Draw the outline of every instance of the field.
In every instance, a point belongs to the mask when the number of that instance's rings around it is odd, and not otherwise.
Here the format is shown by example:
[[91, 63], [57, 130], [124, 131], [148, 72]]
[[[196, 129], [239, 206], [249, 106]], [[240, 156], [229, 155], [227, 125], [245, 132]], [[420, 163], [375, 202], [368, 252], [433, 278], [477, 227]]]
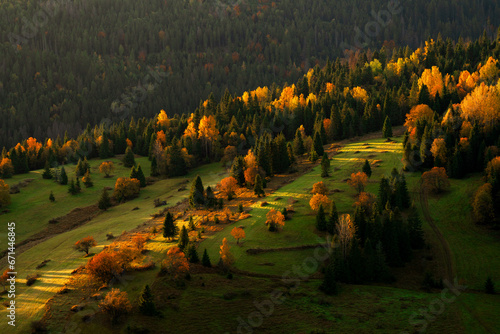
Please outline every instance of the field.
[[[452, 303], [445, 303], [442, 312], [432, 318], [417, 315], [421, 310], [435, 307], [442, 291], [426, 292], [412, 284], [399, 281], [397, 286], [342, 285], [340, 296], [328, 297], [318, 292], [321, 275], [313, 272], [294, 290], [280, 278], [314, 256], [315, 248], [284, 250], [279, 248], [317, 245], [325, 242], [325, 236], [315, 231], [315, 216], [309, 206], [311, 188], [315, 182], [324, 181], [332, 193], [328, 196], [335, 201], [339, 213], [352, 213], [356, 193], [345, 181], [354, 172], [360, 171], [365, 158], [371, 163], [373, 172], [366, 190], [377, 195], [380, 176], [388, 176], [393, 168], [401, 169], [401, 137], [392, 142], [381, 139], [357, 139], [345, 144], [331, 159], [332, 171], [328, 179], [321, 178], [319, 165], [244, 209], [252, 216], [231, 224], [221, 224], [222, 230], [208, 235], [198, 246], [199, 255], [206, 248], [214, 265], [218, 262], [220, 245], [223, 238], [228, 238], [235, 261], [235, 268], [239, 270], [231, 280], [216, 272], [197, 266], [185, 287], [175, 287], [170, 281], [156, 277], [158, 269], [128, 276], [116, 286], [128, 292], [131, 300], [135, 304], [144, 285], [149, 284], [161, 292], [156, 298], [163, 311], [164, 318], [145, 318], [137, 315], [127, 318], [126, 326], [141, 327], [146, 321], [153, 332], [167, 327], [174, 332], [236, 332], [242, 320], [252, 322], [248, 318], [256, 309], [255, 303], [261, 302], [275, 289], [286, 291], [284, 304], [277, 305], [254, 331], [260, 333], [275, 333], [279, 331], [294, 333], [309, 333], [315, 329], [325, 329], [326, 333], [355, 331], [359, 333], [411, 333], [428, 323], [427, 332], [494, 333], [500, 326], [496, 316], [500, 308], [500, 298], [479, 293], [488, 274], [500, 285], [499, 241], [498, 235], [471, 224], [469, 200], [480, 182], [480, 176], [475, 176], [462, 180], [451, 180], [452, 188], [447, 194], [428, 197], [429, 211], [436, 226], [444, 237], [452, 258], [447, 259], [440, 240], [422, 214], [428, 247], [435, 254], [433, 263], [437, 275], [444, 274], [446, 261], [450, 261], [453, 274], [475, 292], [462, 293]], [[17, 257], [17, 269], [21, 274], [16, 302], [23, 307], [18, 309], [19, 333], [25, 332], [30, 321], [42, 317], [44, 305], [67, 280], [74, 269], [85, 263], [87, 259], [72, 249], [73, 243], [84, 236], [93, 235], [99, 245], [91, 252], [96, 253], [111, 242], [105, 239], [108, 232], [117, 235], [141, 226], [148, 228], [159, 225], [161, 219], [152, 221], [150, 215], [159, 211], [153, 205], [153, 198], [165, 199], [170, 207], [187, 197], [188, 190], [178, 191], [180, 187], [190, 187], [189, 181], [199, 173], [205, 186], [214, 184], [228, 174], [217, 163], [195, 169], [185, 177], [159, 181], [141, 190], [140, 197], [101, 213], [83, 225], [39, 243]], [[112, 179], [106, 179], [94, 171], [99, 163], [92, 160], [94, 187], [74, 197], [66, 193], [67, 188], [42, 179], [39, 171], [9, 179], [10, 184], [29, 178], [36, 179], [13, 198], [12, 212], [3, 216], [4, 220], [19, 222], [19, 240], [25, 239], [49, 226], [48, 219], [63, 215], [75, 208], [94, 204], [103, 186], [113, 186], [116, 177], [128, 175], [128, 169], [118, 167]], [[80, 301], [68, 293], [68, 301], [55, 300], [52, 307], [53, 320], [49, 327], [56, 332], [67, 323], [85, 332], [112, 333], [114, 328], [105, 320], [98, 316], [87, 324], [82, 322], [83, 316], [92, 313], [98, 302], [88, 300], [83, 311], [67, 316], [69, 308]], [[293, 202], [295, 212], [282, 231], [271, 234], [265, 225], [266, 213], [272, 208], [280, 210]], [[158, 262], [173, 242], [166, 242], [160, 234], [147, 243], [148, 257]], [[420, 173], [406, 173], [407, 181], [413, 199], [421, 214], [423, 209], [418, 197]], [[230, 233], [232, 228], [240, 225], [245, 227], [246, 238], [237, 243]], [[28, 289], [24, 283], [25, 276], [36, 272], [43, 274], [40, 280]], [[251, 248], [271, 249], [270, 252], [253, 255], [246, 253]], [[46, 259], [52, 260], [43, 268], [36, 271], [36, 266]], [[47, 196], [52, 189], [57, 203], [50, 203]], [[147, 159], [139, 158], [147, 176]], [[238, 199], [228, 203], [235, 209]], [[4, 332], [6, 323], [0, 323], [0, 331]], [[34, 222], [28, 226], [20, 223], [26, 221]], [[5, 317], [3, 309], [0, 316]]]

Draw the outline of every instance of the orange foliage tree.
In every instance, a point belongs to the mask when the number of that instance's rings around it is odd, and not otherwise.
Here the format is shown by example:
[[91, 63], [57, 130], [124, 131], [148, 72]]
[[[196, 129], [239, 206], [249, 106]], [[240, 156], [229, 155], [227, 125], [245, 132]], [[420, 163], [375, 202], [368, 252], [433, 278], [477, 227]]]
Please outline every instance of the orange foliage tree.
[[209, 156], [209, 149], [214, 141], [218, 138], [219, 132], [216, 126], [216, 119], [211, 115], [209, 116], [203, 116], [200, 121], [198, 134], [198, 138], [204, 142], [206, 150], [206, 155]]
[[114, 171], [114, 166], [113, 162], [109, 161], [106, 161], [102, 163], [101, 164], [99, 167], [99, 172], [105, 174], [106, 179], [107, 178], [109, 178], [111, 173]]
[[239, 243], [239, 239], [244, 238], [245, 238], [245, 231], [240, 227], [236, 227], [232, 229], [231, 234], [237, 241], [237, 245]]
[[131, 241], [133, 246], [140, 252], [142, 252], [144, 249], [146, 242], [146, 238], [142, 235], [136, 235]]
[[189, 263], [185, 255], [179, 247], [173, 247], [168, 250], [166, 258], [161, 265], [161, 272], [170, 274], [175, 279], [177, 279], [188, 273], [189, 269]]
[[233, 177], [230, 176], [223, 179], [221, 181], [217, 186], [220, 192], [226, 195], [228, 199], [232, 199], [233, 195], [234, 196], [235, 192], [238, 188], [237, 180]]
[[122, 268], [120, 264], [112, 253], [103, 251], [98, 254], [94, 256], [87, 262], [86, 267], [87, 271], [93, 278], [105, 283], [109, 282], [113, 278], [120, 275], [122, 271]]
[[314, 194], [309, 203], [312, 210], [317, 211], [322, 204], [323, 208], [327, 208], [330, 207], [331, 202], [326, 195], [318, 194]]
[[271, 209], [266, 215], [267, 220], [266, 223], [268, 226], [269, 231], [273, 232], [283, 228], [285, 224], [285, 218], [283, 214], [279, 211], [274, 210], [276, 209]]
[[487, 131], [497, 125], [500, 119], [500, 114], [498, 111], [500, 108], [500, 93], [498, 88], [494, 86], [488, 86], [481, 82], [481, 85], [476, 87], [472, 92], [463, 99], [460, 105], [460, 109], [463, 117], [473, 124], [475, 120], [487, 130]]
[[323, 181], [321, 181], [314, 184], [311, 192], [312, 194], [316, 194], [327, 195], [329, 191]]
[[234, 258], [232, 254], [230, 252], [230, 248], [231, 248], [228, 243], [226, 238], [223, 238], [219, 253], [220, 254], [220, 258], [222, 262], [225, 266], [230, 267], [234, 262]]
[[426, 120], [428, 124], [432, 124], [433, 117], [434, 113], [432, 109], [428, 105], [424, 104], [420, 104], [415, 106], [411, 109], [409, 114], [406, 115], [406, 120], [404, 125], [411, 134], [416, 127], [417, 121], [422, 120]]
[[169, 121], [168, 116], [165, 111], [165, 110], [162, 109], [158, 115], [157, 118], [157, 124], [158, 126], [168, 128], [170, 124], [170, 119]]
[[367, 213], [371, 213], [372, 208], [375, 201], [375, 197], [371, 193], [365, 192], [361, 192], [358, 197], [358, 199], [355, 203], [355, 205], [363, 208]]
[[121, 177], [116, 180], [113, 196], [119, 201], [126, 200], [136, 197], [140, 191], [140, 180], [133, 178], [125, 178]]
[[348, 180], [348, 184], [355, 189], [358, 193], [358, 194], [364, 191], [364, 187], [365, 187], [368, 181], [368, 176], [363, 172], [360, 172], [356, 173], [352, 173], [350, 179]]
[[7, 178], [11, 178], [14, 173], [14, 167], [13, 167], [11, 159], [7, 158], [3, 158], [0, 162], [0, 177]]
[[92, 236], [88, 236], [84, 238], [83, 238], [75, 243], [74, 245], [74, 249], [78, 250], [76, 251], [85, 252], [87, 256], [89, 253], [90, 248], [97, 246], [97, 244], [93, 237]]
[[432, 66], [432, 69], [425, 69], [421, 77], [418, 81], [418, 83], [420, 90], [425, 83], [428, 89], [431, 96], [435, 97], [438, 92], [439, 96], [443, 96], [444, 83], [442, 74], [437, 66]]
[[11, 202], [10, 192], [10, 188], [9, 186], [4, 180], [0, 179], [0, 207], [9, 205]]
[[450, 187], [450, 183], [447, 176], [446, 171], [443, 167], [434, 167], [430, 170], [422, 174], [421, 179], [423, 187], [427, 190], [436, 193], [442, 192], [446, 190]]
[[339, 221], [336, 226], [338, 239], [341, 247], [343, 257], [346, 258], [350, 244], [350, 243], [354, 236], [356, 230], [353, 222], [349, 214], [344, 214], [339, 217]]
[[245, 182], [251, 185], [254, 185], [255, 181], [255, 178], [258, 173], [258, 172], [257, 168], [253, 167], [250, 167], [246, 169], [244, 173]]
[[434, 159], [438, 159], [441, 163], [441, 165], [445, 164], [447, 159], [447, 151], [446, 144], [444, 138], [435, 138], [431, 146], [431, 152], [434, 158]]
[[115, 324], [120, 317], [126, 315], [132, 310], [132, 306], [128, 298], [127, 293], [118, 289], [113, 289], [107, 293], [104, 299], [99, 303], [99, 307], [103, 313], [108, 314], [111, 318], [112, 323]]

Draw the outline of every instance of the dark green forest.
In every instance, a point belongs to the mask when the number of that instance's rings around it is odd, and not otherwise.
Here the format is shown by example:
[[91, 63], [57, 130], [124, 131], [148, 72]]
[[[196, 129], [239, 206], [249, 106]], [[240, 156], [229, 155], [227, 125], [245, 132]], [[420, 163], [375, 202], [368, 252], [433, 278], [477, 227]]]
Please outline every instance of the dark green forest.
[[[107, 120], [118, 123], [123, 120], [129, 123], [131, 118], [152, 117], [164, 108], [169, 116], [192, 113], [211, 93], [217, 102], [230, 94], [239, 96], [246, 90], [267, 85], [275, 95], [285, 82], [295, 83], [315, 65], [325, 66], [327, 60], [345, 56], [351, 66], [330, 63], [324, 71], [326, 80], [338, 84], [364, 84], [364, 78], [357, 76], [363, 67], [354, 68], [362, 49], [371, 60], [374, 54], [368, 50], [383, 50], [381, 56], [390, 59], [398, 52], [404, 57], [404, 50], [395, 47], [403, 44], [417, 49], [429, 37], [460, 41], [459, 58], [453, 60], [449, 54], [439, 67], [447, 73], [485, 61], [484, 54], [475, 54], [466, 42], [484, 34], [494, 40], [500, 16], [500, 5], [492, 0], [477, 2], [460, 0], [439, 2], [419, 0], [410, 2], [364, 1], [264, 1], [194, 1], [152, 0], [147, 2], [106, 0], [37, 2], [29, 0], [15, 1], [0, 0], [0, 146], [10, 147], [32, 136], [42, 141], [49, 137], [54, 139], [67, 133], [74, 138], [89, 124], [93, 126]], [[389, 101], [403, 95], [411, 88], [410, 73], [403, 78], [384, 84]], [[226, 127], [234, 114], [245, 119], [252, 118], [255, 110], [246, 110], [238, 105], [220, 121]], [[362, 31], [381, 18], [384, 24], [368, 38], [357, 38], [356, 26]], [[323, 116], [329, 116], [332, 103], [341, 111], [344, 101], [328, 100], [316, 109], [325, 111]], [[400, 124], [409, 106], [403, 105], [401, 111], [391, 119], [396, 124]], [[389, 7], [397, 9], [386, 25], [384, 17]], [[448, 52], [449, 44], [441, 41], [439, 53]], [[377, 102], [384, 105], [385, 96], [377, 96], [369, 105]], [[440, 61], [427, 58], [425, 66], [432, 65]], [[271, 114], [253, 124], [274, 118]], [[139, 123], [138, 132], [146, 128], [145, 123]], [[377, 128], [383, 120], [377, 119], [377, 123], [369, 128]], [[178, 139], [183, 131], [181, 126], [177, 133]], [[442, 109], [449, 101], [443, 101]]]

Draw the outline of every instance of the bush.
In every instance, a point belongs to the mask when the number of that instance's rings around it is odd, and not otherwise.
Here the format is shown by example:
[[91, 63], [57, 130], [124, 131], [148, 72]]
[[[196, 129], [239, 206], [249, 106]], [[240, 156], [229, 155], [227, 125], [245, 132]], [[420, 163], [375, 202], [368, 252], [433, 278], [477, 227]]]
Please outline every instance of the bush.
[[113, 324], [115, 324], [120, 317], [129, 313], [132, 309], [127, 293], [123, 292], [118, 289], [112, 289], [106, 296], [99, 304], [99, 306], [102, 312], [109, 315]]
[[140, 190], [140, 184], [139, 180], [135, 179], [119, 177], [116, 182], [114, 191], [113, 196], [119, 201], [131, 199], [135, 197], [139, 194]]
[[29, 286], [33, 285], [37, 280], [40, 276], [39, 274], [31, 274], [26, 277], [26, 285]]
[[31, 333], [43, 333], [47, 332], [47, 328], [46, 323], [41, 320], [37, 320], [39, 321], [32, 321], [30, 324], [31, 329]]

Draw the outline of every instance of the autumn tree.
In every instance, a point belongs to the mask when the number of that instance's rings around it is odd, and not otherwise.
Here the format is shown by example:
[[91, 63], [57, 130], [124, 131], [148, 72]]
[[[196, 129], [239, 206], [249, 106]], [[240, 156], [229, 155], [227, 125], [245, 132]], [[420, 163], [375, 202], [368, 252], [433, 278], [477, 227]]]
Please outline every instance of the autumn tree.
[[317, 211], [321, 204], [325, 209], [325, 207], [329, 207], [331, 202], [330, 201], [326, 195], [323, 195], [318, 193], [314, 195], [313, 195], [309, 203], [312, 210]]
[[217, 186], [217, 187], [221, 193], [222, 193], [230, 200], [234, 197], [235, 193], [238, 188], [238, 183], [236, 179], [234, 177], [230, 176], [223, 179], [221, 181]]
[[131, 241], [132, 246], [140, 253], [143, 252], [144, 249], [146, 244], [146, 237], [145, 237], [142, 235], [137, 235], [133, 237]]
[[223, 238], [222, 243], [220, 247], [220, 251], [219, 252], [221, 261], [224, 266], [229, 267], [234, 263], [234, 258], [231, 252], [230, 251], [230, 247], [226, 238]]
[[321, 162], [321, 177], [327, 177], [329, 176], [330, 168], [330, 161], [326, 153], [326, 151], [323, 155]]
[[179, 247], [173, 247], [168, 250], [166, 257], [161, 264], [161, 274], [170, 274], [174, 279], [178, 279], [189, 272], [189, 263], [185, 255]]
[[115, 170], [113, 162], [109, 161], [104, 161], [106, 162], [101, 163], [99, 167], [99, 172], [105, 174], [105, 177], [108, 178], [110, 177], [110, 174]]
[[249, 185], [254, 186], [255, 184], [255, 179], [258, 173], [258, 169], [254, 167], [250, 167], [246, 169], [245, 168], [244, 176], [245, 182]]
[[4, 270], [4, 271], [0, 277], [0, 286], [1, 284], [3, 288], [5, 292], [6, 291], [7, 279], [9, 279], [10, 275], [9, 274], [10, 271], [8, 267], [7, 269]]
[[97, 245], [97, 244], [93, 237], [89, 236], [83, 238], [75, 243], [74, 245], [74, 249], [80, 252], [84, 252], [87, 256], [89, 253], [90, 248], [98, 246]]
[[119, 201], [131, 199], [139, 195], [140, 189], [140, 181], [136, 179], [126, 178], [121, 177], [117, 179], [114, 190], [113, 196]]
[[368, 181], [368, 175], [363, 172], [360, 172], [356, 173], [352, 173], [350, 179], [348, 180], [348, 184], [358, 192], [358, 194], [362, 192], [364, 189]]
[[479, 187], [474, 196], [473, 203], [473, 213], [475, 221], [479, 224], [487, 224], [491, 223], [495, 220], [494, 209], [494, 204], [492, 194], [492, 187], [490, 183], [486, 183]]
[[323, 181], [321, 181], [314, 184], [311, 192], [312, 194], [316, 194], [327, 195], [329, 192], [328, 188], [326, 186]]
[[119, 318], [131, 312], [132, 306], [125, 291], [121, 291], [118, 289], [113, 288], [110, 292], [108, 292], [103, 300], [99, 303], [99, 307], [103, 313], [109, 315], [113, 324], [115, 324], [118, 322]]
[[446, 171], [443, 167], [433, 167], [430, 171], [424, 172], [421, 177], [422, 184], [425, 189], [434, 193], [440, 193], [449, 189], [450, 183], [447, 176]]
[[103, 283], [107, 283], [113, 278], [120, 275], [123, 270], [120, 263], [116, 259], [115, 255], [109, 252], [103, 251], [89, 259], [86, 265], [87, 272], [95, 279], [96, 279]]
[[[14, 173], [14, 168], [11, 159], [4, 157], [4, 158], [0, 160], [0, 177], [5, 178], [3, 179], [12, 177]], [[51, 173], [50, 176], [52, 176]]]
[[10, 188], [9, 186], [4, 180], [0, 179], [0, 208], [8, 205], [11, 203]]
[[431, 152], [434, 158], [434, 162], [435, 166], [440, 167], [442, 167], [446, 165], [447, 161], [447, 149], [446, 144], [444, 138], [435, 138], [431, 146]]
[[174, 222], [174, 218], [171, 212], [167, 212], [163, 224], [163, 237], [172, 240], [172, 238], [176, 236], [178, 232], [178, 229]]
[[237, 241], [237, 244], [239, 244], [239, 240], [242, 238], [245, 238], [245, 231], [240, 227], [236, 227], [232, 229], [231, 234]]
[[211, 147], [213, 143], [217, 138], [220, 133], [216, 127], [216, 122], [215, 118], [211, 115], [207, 116], [203, 116], [199, 123], [198, 138], [201, 139], [205, 146], [205, 154], [208, 158], [210, 151]]
[[419, 88], [425, 85], [428, 89], [430, 95], [434, 98], [438, 94], [443, 97], [444, 83], [443, 77], [437, 66], [432, 66], [432, 69], [425, 69], [418, 81]]
[[106, 188], [104, 188], [101, 194], [100, 198], [98, 202], [98, 209], [106, 211], [110, 206], [111, 208], [111, 200], [109, 196], [108, 192]]
[[285, 218], [283, 214], [281, 212], [274, 209], [271, 209], [266, 215], [266, 224], [268, 227], [269, 231], [273, 232], [283, 228], [285, 224]]
[[499, 124], [500, 116], [498, 112], [500, 108], [500, 94], [499, 89], [495, 86], [488, 86], [481, 82], [481, 85], [476, 87], [472, 92], [463, 99], [460, 105], [460, 109], [462, 117], [468, 120], [472, 124], [476, 121], [488, 131]]
[[193, 181], [191, 187], [189, 198], [189, 202], [192, 207], [197, 207], [205, 204], [205, 190], [200, 176], [198, 174], [195, 179]]
[[415, 106], [414, 106], [406, 116], [406, 120], [404, 124], [408, 131], [413, 137], [415, 133], [418, 122], [426, 122], [426, 124], [432, 124], [433, 116], [434, 116], [434, 112], [428, 105], [424, 104], [420, 104]]
[[355, 227], [350, 215], [348, 214], [344, 214], [339, 217], [339, 221], [336, 226], [337, 234], [341, 249], [343, 258], [346, 258], [350, 243], [355, 234]]

